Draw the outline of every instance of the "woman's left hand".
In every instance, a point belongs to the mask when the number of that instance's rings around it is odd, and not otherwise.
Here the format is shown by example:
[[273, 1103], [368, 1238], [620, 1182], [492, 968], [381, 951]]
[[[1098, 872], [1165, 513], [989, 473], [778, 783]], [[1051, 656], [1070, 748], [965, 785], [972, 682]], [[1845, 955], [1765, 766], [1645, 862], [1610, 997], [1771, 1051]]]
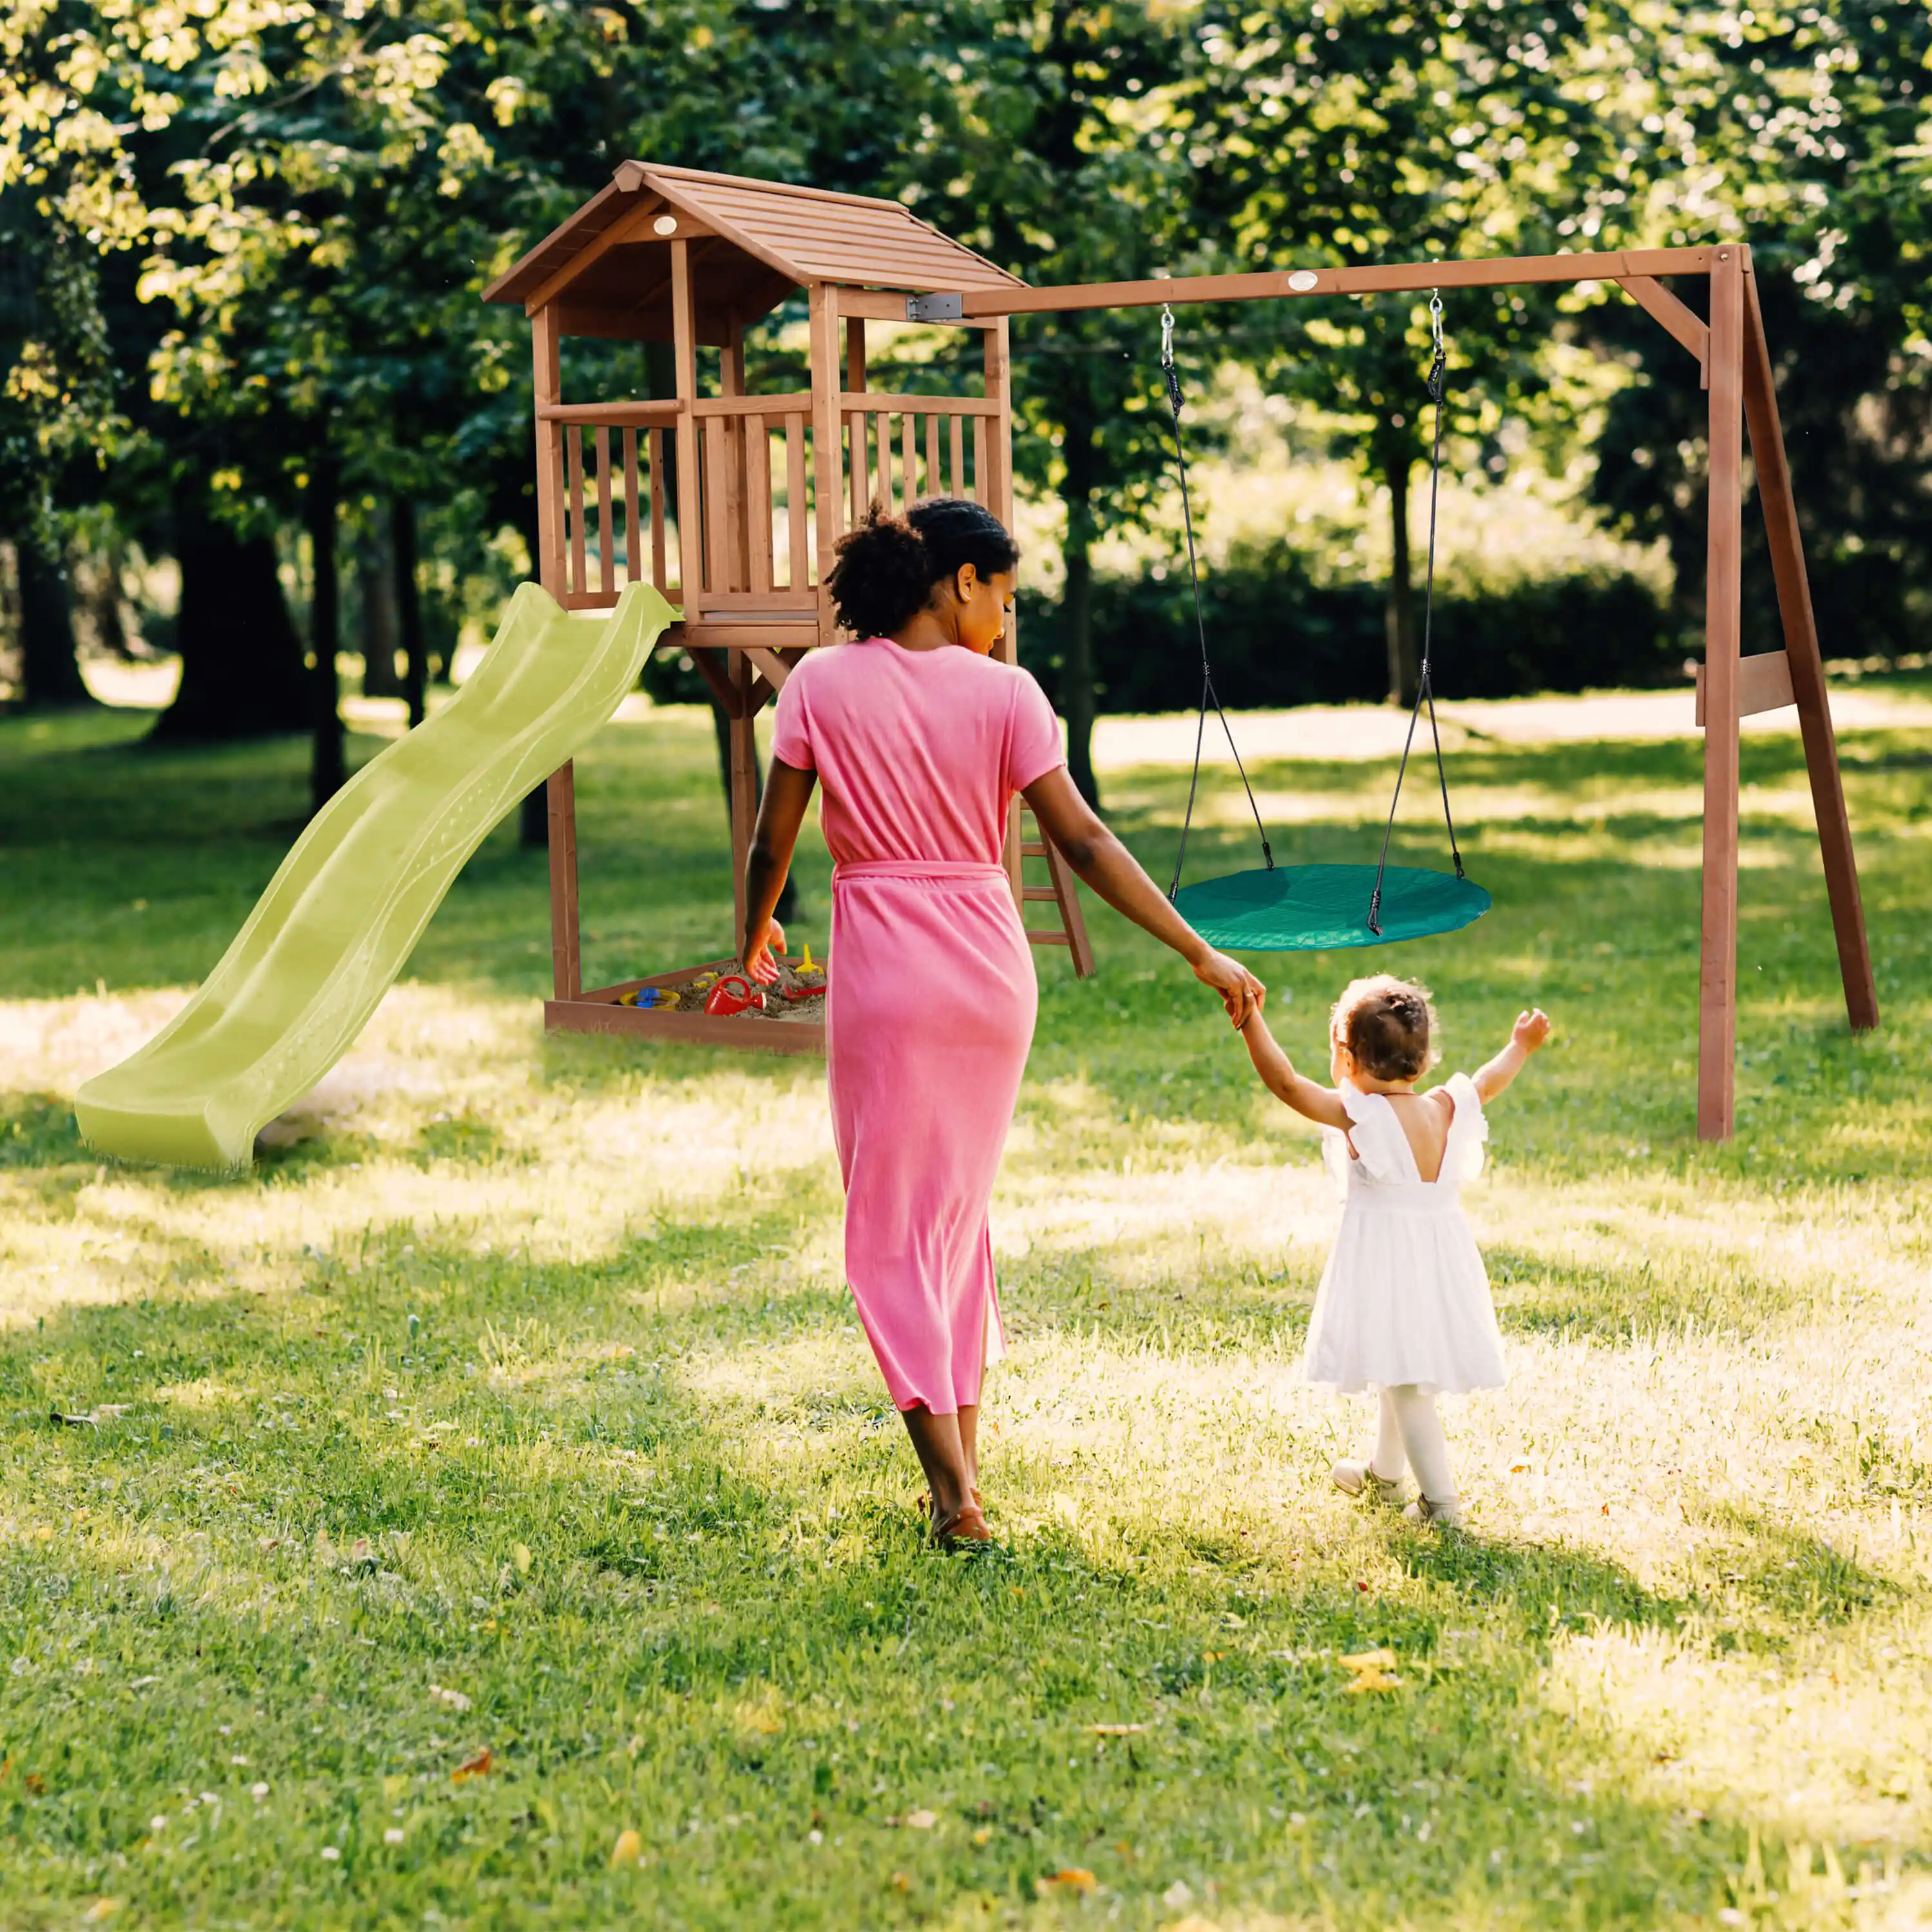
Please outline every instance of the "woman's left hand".
[[755, 983], [765, 986], [775, 982], [778, 976], [777, 968], [771, 956], [771, 948], [775, 946], [782, 956], [786, 948], [786, 938], [783, 927], [775, 918], [766, 920], [762, 934], [748, 934], [741, 964], [743, 973]]
[[1248, 969], [1230, 957], [1217, 951], [1208, 950], [1193, 966], [1197, 978], [1220, 994], [1233, 1026], [1238, 1030], [1244, 1026], [1251, 1015], [1261, 1010], [1266, 997], [1266, 988]]

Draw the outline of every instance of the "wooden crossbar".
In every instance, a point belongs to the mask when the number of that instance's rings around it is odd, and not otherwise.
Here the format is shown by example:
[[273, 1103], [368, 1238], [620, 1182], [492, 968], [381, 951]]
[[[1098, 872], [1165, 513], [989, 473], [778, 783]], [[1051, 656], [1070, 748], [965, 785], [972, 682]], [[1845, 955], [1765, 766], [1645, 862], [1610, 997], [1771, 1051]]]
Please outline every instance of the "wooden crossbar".
[[[1701, 247], [1340, 268], [1325, 268], [1168, 278], [1109, 283], [973, 290], [961, 297], [966, 317], [977, 318], [1056, 311], [1546, 283], [1612, 280], [1710, 272], [1714, 250]], [[1738, 247], [1733, 252], [1748, 260], [1748, 250]]]

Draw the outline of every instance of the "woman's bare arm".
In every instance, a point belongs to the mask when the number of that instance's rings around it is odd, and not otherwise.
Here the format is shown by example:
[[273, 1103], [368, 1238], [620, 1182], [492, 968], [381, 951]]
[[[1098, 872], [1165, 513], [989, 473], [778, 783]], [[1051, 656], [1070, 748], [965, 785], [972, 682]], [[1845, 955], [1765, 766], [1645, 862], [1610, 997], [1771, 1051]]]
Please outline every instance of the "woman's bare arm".
[[1265, 988], [1246, 968], [1208, 946], [1179, 914], [1125, 848], [1077, 792], [1064, 766], [1058, 766], [1025, 788], [1024, 795], [1046, 836], [1057, 846], [1076, 874], [1110, 905], [1184, 957], [1201, 980], [1220, 994], [1234, 1026], [1241, 1028], [1265, 1000]]
[[773, 942], [783, 951], [785, 934], [772, 916], [785, 882], [803, 818], [816, 784], [816, 771], [794, 767], [774, 758], [770, 766], [747, 863], [746, 924], [741, 940], [740, 959], [746, 974], [755, 980], [770, 984], [778, 976], [768, 949]]
[[1347, 1131], [1351, 1123], [1336, 1090], [1321, 1086], [1296, 1072], [1284, 1050], [1276, 1043], [1259, 1011], [1252, 1013], [1240, 1030], [1257, 1073], [1266, 1087], [1290, 1108], [1321, 1125]]

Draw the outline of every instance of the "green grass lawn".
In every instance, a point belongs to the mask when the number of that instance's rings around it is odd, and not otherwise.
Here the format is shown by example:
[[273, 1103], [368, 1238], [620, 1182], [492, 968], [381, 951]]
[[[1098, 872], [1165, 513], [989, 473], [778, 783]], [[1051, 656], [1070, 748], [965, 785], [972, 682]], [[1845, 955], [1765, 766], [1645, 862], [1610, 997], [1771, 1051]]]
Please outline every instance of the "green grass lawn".
[[[1906, 1927], [1932, 1920], [1932, 1414], [1924, 1042], [1932, 1015], [1932, 778], [1924, 731], [1847, 733], [1844, 745], [1885, 1026], [1848, 1034], [1796, 736], [1747, 738], [1738, 1137], [1715, 1148], [1693, 1138], [1700, 798], [1696, 742], [1480, 746], [1452, 758], [1471, 870], [1497, 899], [1478, 926], [1387, 956], [1436, 989], [1452, 1065], [1473, 1066], [1533, 999], [1560, 1034], [1494, 1113], [1491, 1174], [1471, 1196], [1510, 1351], [1510, 1389], [1445, 1407], [1473, 1531], [1438, 1539], [1346, 1504], [1325, 1478], [1366, 1412], [1300, 1386], [1294, 1364], [1335, 1210], [1310, 1135], [1261, 1094], [1214, 1005], [1168, 957], [1088, 901], [1102, 969], [1085, 985], [1045, 954], [1040, 1026], [994, 1214], [1012, 1354], [989, 1384], [986, 1484], [998, 1549], [946, 1559], [921, 1546], [913, 1465], [841, 1283], [838, 1185], [817, 1065], [540, 1035], [548, 946], [544, 866], [500, 831], [470, 863], [361, 1043], [243, 1180], [103, 1166], [76, 1141], [73, 1086], [142, 1040], [218, 956], [293, 836], [305, 793], [300, 746], [150, 753], [125, 713], [0, 729], [0, 1927], [518, 1926]], [[730, 888], [709, 722], [667, 712], [606, 731], [578, 766], [587, 981], [661, 969], [727, 950]], [[1372, 849], [1389, 770], [1341, 759], [1262, 766], [1279, 859], [1360, 859]], [[1328, 1000], [1370, 955], [1260, 961], [1284, 1043], [1317, 1060]], [[1116, 823], [1156, 871], [1172, 860], [1184, 770], [1106, 774]], [[1191, 872], [1252, 863], [1236, 802], [1216, 792]], [[796, 935], [824, 941], [827, 866], [811, 839]], [[1341, 1657], [1387, 1648], [1394, 1687], [1357, 1694]], [[1419, 794], [1403, 858], [1439, 852]]]

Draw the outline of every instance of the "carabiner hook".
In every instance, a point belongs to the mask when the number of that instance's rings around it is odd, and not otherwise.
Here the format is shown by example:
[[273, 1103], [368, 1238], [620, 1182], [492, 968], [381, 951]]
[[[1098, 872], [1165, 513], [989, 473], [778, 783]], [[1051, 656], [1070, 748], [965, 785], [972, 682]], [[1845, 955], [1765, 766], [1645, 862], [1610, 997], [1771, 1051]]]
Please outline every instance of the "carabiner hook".
[[1430, 307], [1432, 338], [1432, 356], [1426, 386], [1430, 398], [1440, 411], [1446, 374], [1447, 356], [1443, 322], [1444, 307], [1438, 291], [1432, 291]]
[[1173, 340], [1174, 320], [1171, 306], [1163, 304], [1161, 317], [1162, 340], [1161, 360], [1163, 368], [1170, 368], [1174, 365]]
[[1434, 348], [1438, 353], [1443, 352], [1444, 346], [1443, 320], [1444, 307], [1438, 291], [1432, 291], [1430, 305]]

